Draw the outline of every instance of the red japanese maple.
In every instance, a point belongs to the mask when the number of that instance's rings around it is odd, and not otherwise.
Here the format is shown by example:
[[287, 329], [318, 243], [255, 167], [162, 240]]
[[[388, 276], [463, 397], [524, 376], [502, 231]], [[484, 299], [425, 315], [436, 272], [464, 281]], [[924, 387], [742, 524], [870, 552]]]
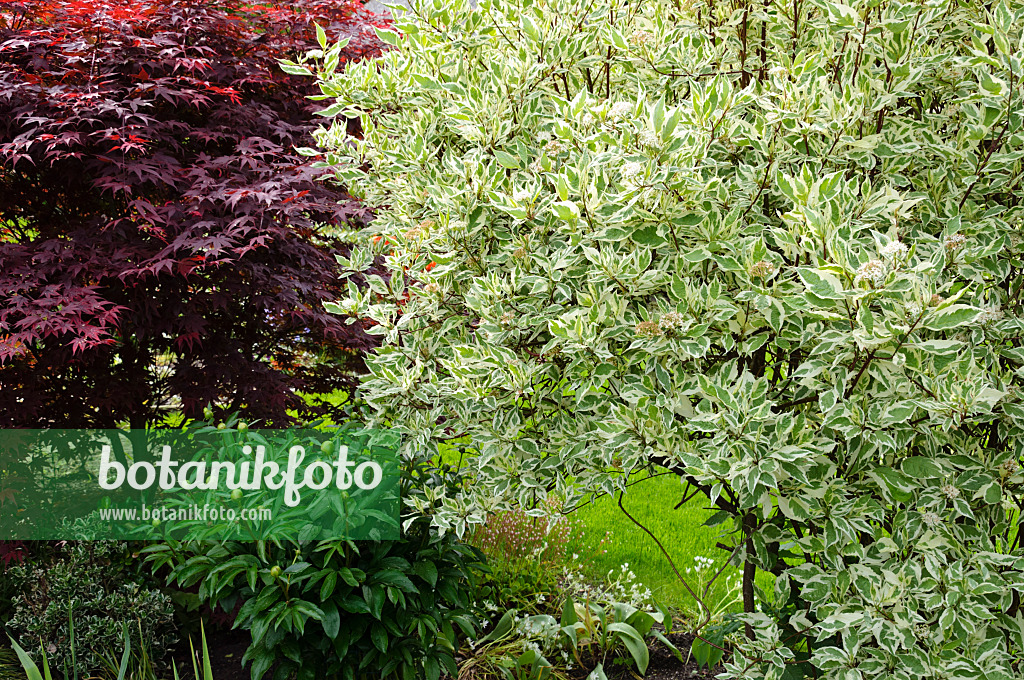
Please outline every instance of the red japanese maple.
[[358, 325], [348, 327], [322, 309], [322, 301], [340, 297], [335, 252], [345, 247], [332, 234], [332, 226], [361, 224], [371, 217], [364, 207], [332, 185], [317, 181], [317, 171], [293, 148], [310, 145], [311, 80], [284, 74], [276, 62], [315, 47], [314, 20], [332, 37], [352, 36], [342, 58], [356, 60], [381, 48], [371, 28], [381, 20], [351, 0], [258, 4], [188, 0], [47, 0], [43, 2], [0, 3], [0, 427], [111, 427], [126, 420], [135, 428], [154, 420], [165, 406], [173, 404], [193, 416], [211, 401], [273, 423], [287, 423], [290, 408], [309, 418], [327, 406], [308, 407], [296, 393], [328, 391], [346, 382], [373, 341]]

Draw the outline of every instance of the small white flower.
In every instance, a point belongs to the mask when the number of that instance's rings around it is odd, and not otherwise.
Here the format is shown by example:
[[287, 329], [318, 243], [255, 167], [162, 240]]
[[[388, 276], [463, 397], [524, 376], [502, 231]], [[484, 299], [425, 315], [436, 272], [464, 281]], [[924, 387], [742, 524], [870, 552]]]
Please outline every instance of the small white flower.
[[947, 483], [942, 485], [940, 489], [941, 493], [947, 497], [948, 499], [952, 500], [960, 496], [960, 490], [955, 486], [951, 484]]
[[958, 232], [946, 237], [944, 242], [944, 246], [948, 252], [952, 253], [960, 249], [965, 245], [967, 240], [965, 236]]
[[905, 244], [899, 241], [892, 241], [880, 250], [880, 254], [885, 258], [891, 260], [903, 260], [907, 256], [909, 249]]
[[585, 127], [589, 127], [595, 125], [596, 119], [592, 113], [588, 112], [582, 116], [580, 120], [581, 124]]
[[531, 202], [532, 198], [532, 192], [525, 189], [515, 190], [512, 197], [516, 203], [527, 203]]
[[642, 176], [644, 169], [644, 165], [639, 162], [627, 162], [622, 167], [622, 177], [625, 182], [633, 182]]
[[976, 322], [980, 324], [986, 324], [995, 322], [1003, 318], [1004, 314], [1003, 310], [998, 305], [994, 305], [987, 308], [980, 314], [976, 318]]
[[639, 46], [643, 46], [652, 40], [654, 36], [650, 32], [643, 30], [637, 30], [630, 36], [629, 41], [632, 44]]
[[921, 315], [922, 311], [922, 306], [915, 301], [911, 301], [904, 304], [906, 313], [908, 317], [916, 319]]
[[659, 321], [659, 325], [664, 332], [671, 333], [680, 330], [685, 326], [686, 320], [684, 316], [677, 312], [673, 311], [662, 315]]
[[623, 102], [617, 102], [610, 107], [608, 117], [613, 120], [618, 120], [626, 118], [632, 115], [634, 109], [634, 105], [628, 102], [621, 101]]
[[658, 134], [649, 129], [643, 129], [638, 135], [638, 142], [642, 147], [654, 149], [661, 147], [661, 140]]
[[926, 511], [921, 514], [922, 521], [930, 528], [935, 528], [941, 525], [942, 523], [941, 517], [937, 513], [930, 511]]
[[887, 275], [887, 269], [883, 262], [879, 260], [874, 259], [866, 262], [859, 267], [855, 275], [854, 284], [858, 285], [862, 282], [866, 281], [874, 287], [879, 287], [884, 285]]

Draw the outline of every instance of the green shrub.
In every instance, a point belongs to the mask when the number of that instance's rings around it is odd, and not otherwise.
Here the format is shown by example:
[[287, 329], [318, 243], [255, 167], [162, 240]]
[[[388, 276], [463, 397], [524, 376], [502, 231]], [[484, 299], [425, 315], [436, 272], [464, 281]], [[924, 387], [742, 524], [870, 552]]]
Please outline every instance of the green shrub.
[[531, 517], [520, 507], [490, 514], [486, 523], [474, 531], [471, 541], [487, 558], [487, 572], [483, 577], [477, 597], [490, 611], [502, 611], [510, 609], [533, 613], [554, 612], [562, 598], [561, 590], [563, 573], [570, 563], [568, 545], [582, 530], [573, 516]]
[[[198, 583], [200, 599], [229, 611], [241, 603], [234, 626], [250, 631], [253, 640], [242, 661], [251, 663], [251, 678], [257, 680], [274, 668], [274, 678], [369, 680], [385, 678], [437, 680], [441, 675], [456, 674], [454, 656], [461, 637], [473, 635], [478, 624], [472, 613], [476, 570], [482, 566], [480, 552], [451, 533], [442, 534], [431, 527], [428, 514], [405, 516], [401, 541], [329, 541], [276, 544], [268, 542], [177, 542], [151, 546], [146, 551], [155, 568], [170, 566], [169, 580], [185, 587]], [[402, 495], [428, 502], [428, 492], [444, 493], [444, 486], [458, 483], [452, 470], [420, 466], [404, 473]]]
[[[355, 273], [382, 255], [391, 276], [354, 278], [335, 311], [374, 328], [386, 344], [369, 359], [365, 395], [383, 419], [407, 430], [410, 452], [434, 453], [438, 440], [462, 437], [476, 448], [463, 463], [475, 475], [472, 490], [451, 494], [433, 520], [459, 533], [513, 499], [527, 507], [553, 492], [571, 502], [584, 491], [626, 492], [636, 476], [667, 469], [718, 510], [709, 520], [741, 578], [745, 638], [724, 666], [733, 678], [1012, 678], [1024, 675], [1024, 552], [1016, 509], [1024, 505], [1024, 322], [1024, 201], [1024, 4], [1019, 0], [806, 0], [778, 3], [706, 0], [481, 0], [477, 5], [414, 1], [383, 36], [394, 49], [338, 73], [313, 64], [330, 115], [360, 116], [364, 137], [351, 140], [340, 117], [317, 136], [339, 178], [378, 211], [368, 239], [343, 265]], [[775, 575], [773, 592], [756, 597], [757, 571]]]
[[[132, 646], [145, 647], [154, 660], [160, 661], [176, 643], [171, 600], [134, 569], [129, 544], [114, 541], [68, 542], [51, 559], [33, 562], [29, 560], [8, 569], [20, 593], [15, 602], [14, 613], [7, 627], [13, 637], [38, 661], [43, 651], [55, 669], [74, 671], [83, 678], [106, 667], [102, 654], [111, 649], [123, 649], [126, 628]], [[74, 649], [72, 654], [72, 624]]]

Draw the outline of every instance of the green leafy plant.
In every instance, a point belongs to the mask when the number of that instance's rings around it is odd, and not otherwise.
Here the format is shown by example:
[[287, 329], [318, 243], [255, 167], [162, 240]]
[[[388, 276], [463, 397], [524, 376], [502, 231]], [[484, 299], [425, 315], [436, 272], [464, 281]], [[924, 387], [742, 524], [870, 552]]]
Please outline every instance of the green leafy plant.
[[[1024, 672], [1024, 549], [1018, 511], [1024, 503], [1024, 307], [1024, 210], [1023, 3], [931, 0], [799, 0], [794, 3], [584, 0], [482, 0], [475, 6], [414, 1], [381, 36], [393, 49], [337, 74], [308, 59], [319, 80], [327, 123], [316, 137], [337, 177], [378, 212], [364, 242], [342, 264], [350, 272], [347, 298], [328, 308], [382, 336], [362, 389], [379, 418], [407, 431], [410, 455], [435, 456], [439, 441], [471, 441], [464, 463], [474, 485], [449, 494], [433, 517], [436, 525], [463, 533], [497, 507], [532, 505], [553, 494], [570, 504], [589, 491], [625, 495], [637, 477], [667, 471], [680, 476], [682, 497], [700, 493], [718, 512], [708, 521], [740, 579], [744, 632], [724, 665], [727, 677], [776, 680], [782, 677], [928, 679], [1016, 678]], [[757, 572], [773, 575], [772, 608], [758, 607]], [[389, 275], [357, 277], [377, 257]], [[346, 118], [362, 121], [362, 138], [346, 136]], [[710, 607], [703, 606], [697, 634], [710, 624]], [[676, 570], [695, 599], [696, 584]]]
[[470, 541], [486, 555], [488, 568], [482, 580], [477, 597], [492, 608], [500, 610], [515, 609], [522, 612], [541, 613], [556, 608], [560, 598], [561, 577], [570, 560], [569, 543], [580, 534], [581, 526], [575, 518], [556, 515], [531, 516], [521, 507], [491, 513], [486, 523], [474, 531]]
[[487, 670], [512, 680], [541, 680], [552, 677], [560, 677], [575, 667], [594, 668], [595, 677], [604, 677], [604, 666], [610, 663], [631, 665], [643, 675], [649, 663], [648, 639], [659, 641], [679, 657], [679, 652], [655, 625], [664, 624], [666, 633], [671, 631], [671, 619], [662, 612], [647, 612], [623, 603], [615, 603], [605, 606], [589, 603], [576, 603], [570, 597], [563, 602], [560, 620], [548, 614], [522, 615], [511, 609], [500, 618], [491, 632], [477, 641], [473, 648], [473, 656], [460, 673], [461, 678], [487, 677]]
[[569, 599], [563, 608], [561, 624], [565, 639], [572, 643], [572, 652], [580, 665], [594, 665], [601, 672], [609, 661], [634, 665], [641, 674], [646, 672], [649, 660], [648, 638], [654, 638], [679, 657], [679, 650], [654, 626], [662, 624], [667, 632], [671, 632], [671, 618], [663, 612], [648, 612], [624, 603], [619, 603], [603, 606], [592, 603], [576, 603]]
[[[437, 680], [442, 674], [456, 674], [454, 655], [461, 637], [474, 635], [477, 623], [471, 612], [475, 573], [484, 556], [451, 533], [442, 534], [431, 527], [428, 515], [407, 515], [401, 540], [382, 542], [325, 541], [288, 543], [170, 541], [145, 550], [155, 569], [169, 567], [168, 580], [185, 587], [198, 583], [201, 600], [229, 611], [241, 604], [234, 625], [251, 632], [253, 640], [242, 661], [251, 664], [251, 676], [257, 680], [274, 667], [276, 677], [295, 674], [299, 679], [329, 677], [350, 679], [388, 678]], [[421, 466], [405, 471], [402, 497], [427, 498], [442, 491], [446, 484], [458, 484], [451, 470]]]
[[611, 570], [601, 579], [596, 579], [586, 573], [584, 564], [578, 559], [579, 555], [573, 555], [572, 567], [564, 569], [561, 583], [568, 596], [578, 601], [584, 601], [600, 605], [609, 605], [619, 603], [627, 604], [637, 609], [645, 609], [654, 603], [652, 591], [640, 582], [628, 563], [622, 564], [618, 570]]
[[[126, 627], [124, 637], [126, 645], [119, 655], [112, 648], [99, 652], [99, 657], [102, 664], [102, 671], [98, 674], [100, 678], [122, 680], [158, 680], [161, 676], [166, 677], [155, 663], [146, 645], [144, 636], [139, 636], [140, 643], [131, 644]], [[199, 680], [202, 676], [196, 675], [195, 679]], [[172, 668], [177, 670], [172, 660]]]
[[[17, 655], [28, 680], [53, 680], [45, 648], [41, 646], [40, 654], [42, 666], [42, 672], [30, 655], [11, 637], [12, 647]], [[128, 624], [124, 622], [122, 630], [123, 651], [120, 663], [116, 668], [116, 680], [126, 680], [131, 646], [131, 639], [128, 632]], [[69, 615], [70, 645], [72, 662], [69, 670], [68, 665], [64, 667], [64, 680], [78, 680], [79, 676], [75, 662], [75, 642], [73, 622], [73, 616]]]
[[[555, 652], [557, 645], [557, 634], [552, 633], [552, 626], [558, 631], [554, 619], [546, 615], [538, 615], [517, 617], [516, 610], [508, 610], [499, 618], [492, 632], [471, 643], [469, 655], [459, 666], [458, 680], [471, 680], [493, 678], [505, 680], [560, 680], [566, 677], [562, 669], [553, 665], [544, 655]], [[571, 664], [564, 669], [571, 671]]]
[[721, 662], [728, 648], [728, 639], [742, 629], [742, 623], [733, 615], [726, 615], [724, 620], [707, 626], [702, 632], [702, 636], [694, 639], [690, 650], [692, 658], [700, 665], [711, 669]]
[[[7, 573], [12, 563], [17, 564], [28, 557], [28, 546], [22, 541], [0, 541], [0, 625], [4, 625], [9, 618], [13, 614], [14, 600], [17, 593], [17, 589], [13, 580]], [[0, 509], [5, 504], [0, 500]], [[0, 495], [4, 494], [0, 490]]]
[[30, 655], [19, 645], [12, 639], [10, 639], [12, 647], [16, 653], [28, 680], [52, 680], [52, 676], [46, 654], [45, 649], [41, 649], [41, 656], [43, 668], [42, 672]]
[[[132, 565], [132, 553], [127, 543], [113, 541], [67, 542], [49, 559], [23, 562], [8, 569], [21, 593], [8, 627], [13, 636], [25, 643], [37, 661], [44, 652], [68, 676], [84, 677], [103, 668], [102, 652], [122, 643], [125, 629], [129, 631], [131, 645], [144, 645], [155, 660], [162, 660], [176, 641], [171, 600]], [[37, 643], [47, 645], [37, 649]]]

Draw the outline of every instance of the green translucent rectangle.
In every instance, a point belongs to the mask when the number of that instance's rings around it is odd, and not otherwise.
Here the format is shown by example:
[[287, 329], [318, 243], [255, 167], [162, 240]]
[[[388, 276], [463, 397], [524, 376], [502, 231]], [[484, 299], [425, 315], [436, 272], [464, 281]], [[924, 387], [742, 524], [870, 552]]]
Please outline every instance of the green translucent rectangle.
[[398, 457], [399, 438], [393, 431], [347, 428], [324, 431], [307, 429], [245, 430], [206, 427], [178, 430], [0, 430], [0, 540], [90, 540], [113, 539], [150, 540], [180, 539], [211, 540], [398, 540], [399, 534], [400, 489]]

